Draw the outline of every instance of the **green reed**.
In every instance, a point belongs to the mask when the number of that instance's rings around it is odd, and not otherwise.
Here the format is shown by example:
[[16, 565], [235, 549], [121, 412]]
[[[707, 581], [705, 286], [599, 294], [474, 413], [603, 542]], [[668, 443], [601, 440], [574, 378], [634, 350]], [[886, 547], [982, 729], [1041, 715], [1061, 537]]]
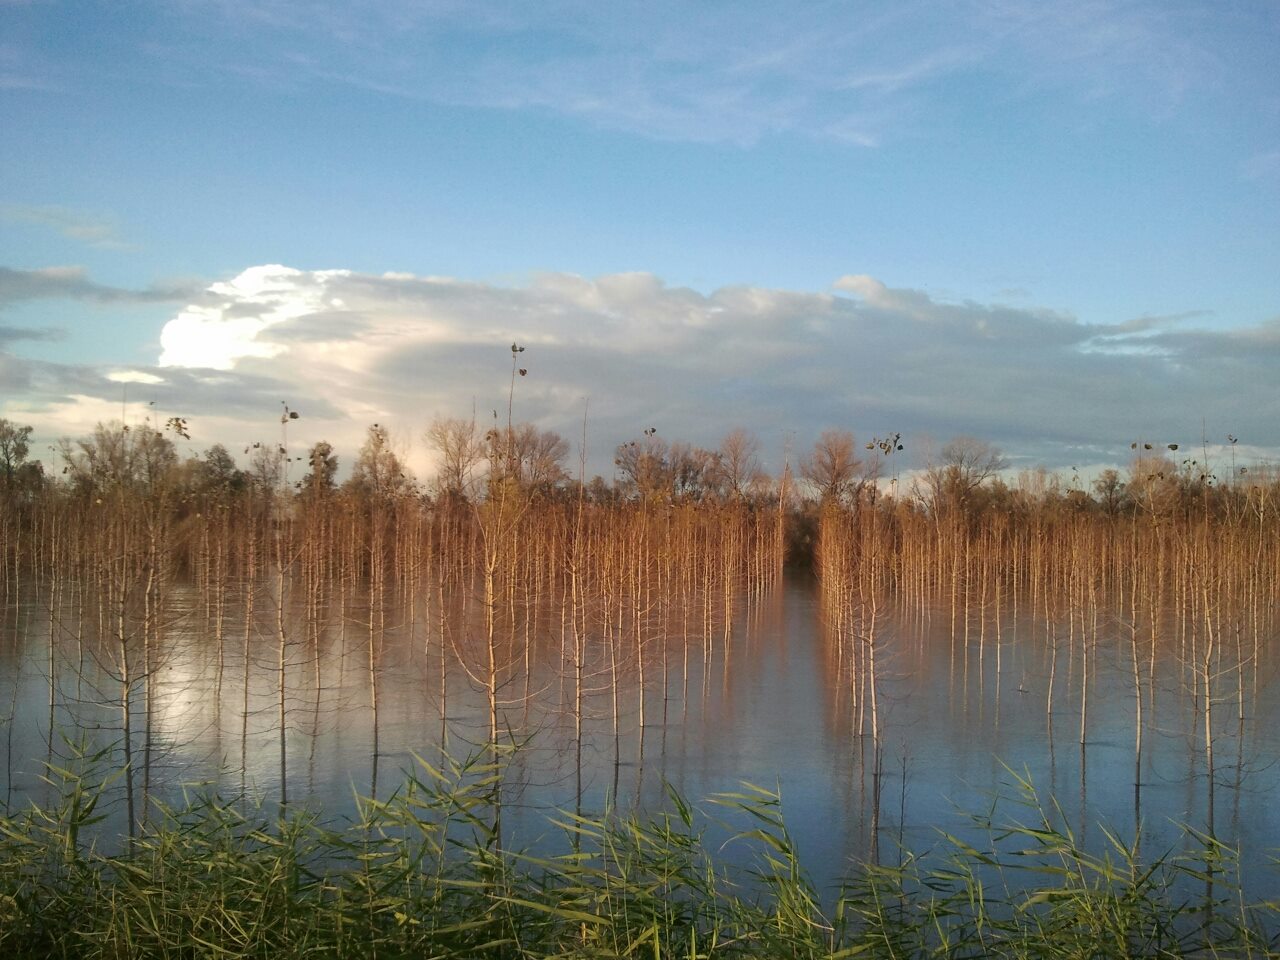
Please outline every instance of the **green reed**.
[[[0, 818], [0, 957], [639, 957], [954, 957], [1266, 956], [1280, 949], [1275, 903], [1246, 904], [1236, 883], [1235, 854], [1201, 834], [1187, 833], [1186, 852], [1144, 859], [1136, 847], [1108, 834], [1106, 850], [1089, 853], [1025, 778], [1013, 777], [1010, 800], [1023, 818], [976, 815], [971, 839], [941, 835], [935, 849], [919, 855], [903, 849], [898, 866], [863, 865], [827, 896], [806, 875], [785, 824], [779, 793], [753, 786], [711, 798], [710, 813], [697, 811], [672, 789], [659, 813], [554, 814], [548, 819], [561, 838], [553, 855], [503, 849], [495, 825], [503, 758], [417, 765], [388, 800], [363, 800], [350, 823], [325, 823], [307, 809], [273, 811], [196, 792], [172, 806], [158, 806], [134, 838], [108, 842], [101, 835], [109, 779], [98, 775], [106, 756], [81, 748], [78, 761], [46, 772], [62, 800]], [[708, 830], [727, 826], [753, 866], [737, 870], [718, 862], [703, 841]]]

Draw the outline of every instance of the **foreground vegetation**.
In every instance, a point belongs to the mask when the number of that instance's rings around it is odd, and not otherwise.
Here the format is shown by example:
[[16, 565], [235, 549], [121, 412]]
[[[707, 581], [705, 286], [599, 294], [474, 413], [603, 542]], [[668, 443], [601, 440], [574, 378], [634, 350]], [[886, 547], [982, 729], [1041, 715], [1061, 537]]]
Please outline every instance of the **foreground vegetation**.
[[[669, 791], [666, 810], [642, 814], [553, 815], [556, 851], [536, 854], [504, 849], [493, 830], [502, 763], [491, 759], [436, 768], [421, 761], [395, 797], [362, 803], [355, 822], [328, 825], [301, 809], [275, 814], [206, 796], [191, 796], [179, 807], [160, 810], [142, 833], [115, 846], [102, 838], [101, 790], [91, 779], [85, 769], [50, 768], [63, 800], [51, 809], [34, 808], [0, 819], [0, 953], [6, 957], [624, 957], [1187, 956], [1265, 956], [1280, 950], [1275, 903], [1247, 905], [1234, 885], [1233, 851], [1188, 831], [1186, 852], [1147, 861], [1115, 837], [1102, 855], [1089, 854], [1045, 811], [1029, 782], [1013, 777], [1008, 825], [978, 816], [969, 840], [944, 835], [926, 856], [900, 854], [896, 865], [862, 865], [833, 890], [818, 890], [799, 864], [776, 793], [750, 786], [711, 798], [710, 816]], [[725, 866], [702, 843], [706, 832], [727, 830], [744, 869]]]

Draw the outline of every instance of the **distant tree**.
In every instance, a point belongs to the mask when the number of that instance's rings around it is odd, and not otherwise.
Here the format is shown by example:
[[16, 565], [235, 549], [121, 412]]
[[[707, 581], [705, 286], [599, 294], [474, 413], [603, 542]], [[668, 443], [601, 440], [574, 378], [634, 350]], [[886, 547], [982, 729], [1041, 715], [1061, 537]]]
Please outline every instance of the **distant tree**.
[[263, 492], [277, 492], [284, 481], [285, 471], [285, 449], [277, 443], [253, 443], [250, 449], [250, 462], [247, 474], [250, 485]]
[[29, 441], [33, 428], [29, 426], [20, 426], [4, 418], [0, 418], [0, 489], [11, 491], [16, 489], [26, 466], [29, 449]]
[[132, 488], [149, 493], [159, 492], [168, 486], [178, 462], [177, 453], [172, 442], [162, 433], [147, 424], [131, 427], [115, 421], [108, 424], [98, 423], [90, 437], [74, 442], [66, 438], [59, 441], [59, 451], [64, 464], [63, 473], [73, 485], [85, 490], [102, 491], [111, 489]]
[[585, 487], [585, 495], [588, 500], [594, 503], [605, 504], [615, 502], [618, 498], [616, 489], [611, 486], [601, 475], [594, 475]]
[[938, 513], [956, 509], [964, 510], [973, 506], [975, 492], [989, 479], [1008, 466], [1008, 462], [999, 449], [988, 442], [969, 436], [960, 436], [950, 441], [943, 447], [939, 461], [926, 468], [924, 478], [933, 507]]
[[156, 491], [166, 483], [178, 462], [177, 452], [172, 441], [158, 430], [144, 426], [133, 431], [133, 452], [137, 479], [146, 491]]
[[800, 467], [801, 476], [813, 486], [821, 499], [845, 499], [859, 486], [859, 472], [863, 464], [857, 455], [854, 435], [846, 430], [829, 429], [823, 432], [809, 456], [802, 461]]
[[353, 467], [352, 475], [346, 486], [354, 492], [375, 499], [388, 499], [407, 490], [411, 483], [400, 460], [393, 448], [388, 429], [375, 423], [368, 428], [365, 440], [361, 447]]
[[1111, 467], [1104, 470], [1093, 482], [1092, 487], [1096, 498], [1104, 513], [1109, 516], [1113, 516], [1119, 513], [1126, 497], [1125, 491], [1126, 485], [1123, 481], [1119, 472]]
[[1143, 454], [1135, 457], [1130, 465], [1127, 492], [1129, 499], [1138, 509], [1155, 517], [1171, 514], [1177, 509], [1181, 499], [1178, 467], [1170, 458], [1158, 454]]
[[727, 495], [739, 499], [745, 497], [764, 476], [759, 457], [760, 443], [755, 436], [743, 428], [734, 428], [720, 443], [715, 460], [717, 479]]
[[569, 443], [555, 431], [541, 430], [531, 424], [525, 423], [514, 426], [512, 442], [520, 482], [530, 490], [547, 492], [568, 478], [563, 464], [569, 453]]
[[475, 479], [475, 470], [485, 454], [474, 419], [436, 417], [425, 432], [425, 440], [438, 454], [437, 484], [441, 492], [457, 496], [466, 496], [472, 489]]
[[247, 482], [244, 474], [238, 467], [233, 457], [223, 444], [215, 444], [204, 452], [203, 456], [195, 465], [195, 483], [198, 488], [207, 491], [233, 492], [243, 489]]
[[617, 446], [615, 453], [615, 466], [624, 489], [645, 499], [657, 499], [669, 494], [672, 488], [668, 443], [657, 436], [655, 428], [646, 428], [642, 439], [632, 440]]
[[336, 486], [335, 479], [338, 467], [338, 459], [331, 445], [325, 441], [319, 441], [312, 446], [307, 456], [308, 470], [300, 485], [305, 494], [312, 498], [322, 497], [333, 491]]
[[708, 496], [716, 496], [723, 492], [724, 477], [716, 454], [702, 448], [682, 443], [673, 443], [668, 451], [666, 480], [671, 495], [680, 500], [700, 500]]

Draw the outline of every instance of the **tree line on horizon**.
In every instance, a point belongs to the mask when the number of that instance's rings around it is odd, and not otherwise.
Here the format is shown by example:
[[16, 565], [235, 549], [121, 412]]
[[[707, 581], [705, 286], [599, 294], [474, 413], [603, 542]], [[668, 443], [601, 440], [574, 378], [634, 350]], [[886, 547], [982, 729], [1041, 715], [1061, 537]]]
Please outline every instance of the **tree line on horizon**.
[[834, 502], [852, 505], [881, 498], [906, 500], [931, 513], [1009, 511], [1040, 503], [1113, 515], [1214, 508], [1272, 493], [1280, 486], [1280, 472], [1269, 465], [1231, 465], [1225, 479], [1210, 471], [1201, 458], [1173, 459], [1179, 445], [1133, 442], [1134, 455], [1126, 470], [1106, 468], [1086, 486], [1074, 472], [1066, 478], [1043, 467], [1021, 471], [1010, 483], [1007, 460], [997, 446], [969, 435], [954, 438], [904, 484], [880, 482], [904, 449], [900, 433], [859, 444], [849, 429], [825, 429], [793, 471], [789, 460], [775, 477], [762, 466], [759, 441], [750, 431], [735, 427], [713, 448], [664, 439], [651, 427], [615, 448], [613, 482], [597, 474], [587, 481], [583, 462], [576, 472], [569, 467], [570, 443], [558, 433], [525, 422], [482, 430], [474, 419], [436, 417], [423, 435], [436, 457], [437, 474], [429, 485], [419, 482], [402, 460], [386, 426], [370, 425], [347, 478], [339, 483], [339, 452], [323, 439], [299, 454], [290, 450], [286, 430], [299, 414], [284, 406], [279, 441], [256, 441], [244, 447], [245, 467], [221, 442], [183, 458], [175, 440], [190, 439], [186, 418], [172, 417], [164, 424], [99, 423], [89, 436], [57, 441], [53, 469], [30, 457], [31, 428], [0, 417], [0, 495], [7, 504], [26, 502], [53, 491], [85, 497], [116, 489], [188, 500], [211, 496], [254, 495], [303, 501], [340, 494], [372, 503], [410, 497], [425, 501], [481, 501], [507, 483], [541, 499], [637, 500], [649, 503], [732, 501], [783, 508]]

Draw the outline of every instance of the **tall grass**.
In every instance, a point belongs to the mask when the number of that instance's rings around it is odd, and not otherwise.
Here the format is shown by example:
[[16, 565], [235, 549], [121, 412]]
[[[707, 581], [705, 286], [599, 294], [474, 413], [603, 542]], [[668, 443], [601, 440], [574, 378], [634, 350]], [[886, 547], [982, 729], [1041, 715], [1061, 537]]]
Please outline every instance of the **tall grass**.
[[[1206, 837], [1188, 834], [1188, 852], [1144, 860], [1137, 847], [1111, 835], [1105, 852], [1088, 853], [1025, 779], [1013, 778], [1011, 801], [1023, 817], [982, 814], [968, 839], [940, 835], [936, 849], [920, 854], [904, 851], [899, 866], [861, 865], [833, 891], [819, 891], [798, 861], [776, 792], [752, 786], [712, 798], [707, 811], [698, 811], [672, 790], [660, 813], [551, 816], [560, 841], [550, 855], [502, 849], [492, 829], [502, 768], [487, 750], [478, 760], [434, 766], [420, 760], [394, 797], [363, 801], [353, 821], [334, 825], [301, 808], [273, 814], [195, 792], [173, 807], [159, 807], [136, 838], [118, 840], [101, 836], [103, 783], [95, 779], [103, 756], [81, 751], [77, 763], [47, 771], [62, 800], [48, 809], [34, 807], [0, 820], [0, 957], [30, 957], [817, 957], [1000, 956], [1039, 957], [1272, 955], [1280, 946], [1275, 903], [1245, 904], [1235, 883], [1235, 854]], [[730, 868], [704, 843], [708, 830], [725, 825], [749, 854], [750, 868]]]

